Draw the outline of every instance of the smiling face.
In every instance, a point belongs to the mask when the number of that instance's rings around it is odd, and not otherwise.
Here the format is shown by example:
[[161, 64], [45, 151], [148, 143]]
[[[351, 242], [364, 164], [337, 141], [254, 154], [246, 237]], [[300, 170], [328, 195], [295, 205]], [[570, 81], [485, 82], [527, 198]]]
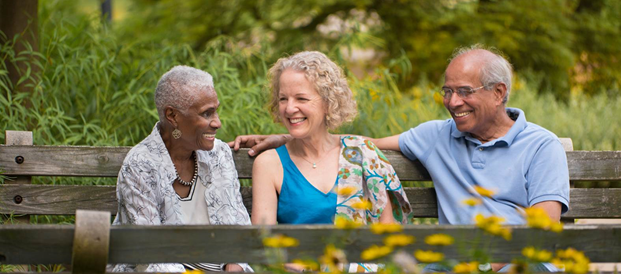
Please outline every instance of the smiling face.
[[279, 117], [293, 138], [305, 138], [315, 134], [327, 132], [327, 127], [325, 122], [326, 110], [325, 103], [312, 84], [307, 79], [304, 72], [297, 71], [292, 69], [286, 69], [281, 75], [279, 81], [278, 107], [279, 111]]
[[178, 128], [183, 133], [179, 141], [186, 147], [191, 150], [211, 150], [214, 146], [215, 136], [217, 131], [221, 125], [217, 111], [219, 103], [216, 92], [211, 88], [205, 88], [197, 93], [196, 99], [188, 109], [184, 111], [178, 111], [177, 120]]
[[[495, 131], [495, 127], [500, 116], [505, 111], [502, 102], [502, 94], [496, 91], [497, 84], [492, 89], [488, 90], [484, 88], [478, 90], [474, 93], [463, 98], [455, 93], [448, 98], [444, 98], [444, 105], [453, 118], [459, 131], [469, 133], [476, 137], [486, 136]], [[485, 57], [475, 52], [471, 52], [455, 58], [448, 66], [445, 73], [445, 83], [443, 87], [455, 90], [464, 87], [476, 88], [483, 85], [480, 80], [480, 69], [485, 61]]]

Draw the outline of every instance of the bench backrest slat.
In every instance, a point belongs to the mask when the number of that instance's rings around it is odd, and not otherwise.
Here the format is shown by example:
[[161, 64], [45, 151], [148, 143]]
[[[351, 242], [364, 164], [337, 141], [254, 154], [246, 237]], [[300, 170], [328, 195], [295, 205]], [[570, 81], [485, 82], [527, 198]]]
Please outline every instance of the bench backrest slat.
[[[130, 147], [96, 147], [74, 146], [0, 146], [0, 165], [5, 175], [54, 176], [99, 177], [116, 177], [124, 158]], [[621, 180], [621, 151], [568, 151], [567, 154], [570, 179], [574, 181]], [[430, 181], [431, 179], [425, 168], [417, 161], [411, 161], [398, 152], [390, 151], [385, 151], [386, 156], [395, 168], [399, 177], [403, 181]], [[251, 178], [252, 164], [254, 159], [247, 155], [247, 148], [233, 154], [239, 178]], [[23, 164], [17, 164], [15, 160], [16, 156], [22, 156], [24, 160]]]
[[[114, 186], [59, 186], [37, 185], [0, 185], [0, 200], [4, 203], [0, 205], [0, 213], [6, 214], [63, 215], [74, 214], [77, 209], [82, 209], [106, 211], [116, 214], [117, 204]], [[570, 192], [570, 210], [562, 217], [571, 218], [621, 218], [621, 189], [610, 188], [606, 189], [586, 189], [572, 188]], [[437, 203], [434, 188], [405, 188], [416, 217], [437, 217]], [[242, 187], [241, 191], [244, 202], [249, 211], [251, 210], [252, 191], [250, 187]], [[18, 204], [14, 202], [17, 195], [22, 198], [22, 202]]]
[[[266, 253], [263, 248], [261, 235], [265, 230], [257, 226], [113, 226], [110, 231], [109, 263], [134, 262], [132, 263], [170, 262], [241, 261], [251, 263], [266, 263]], [[407, 247], [406, 251], [411, 252], [416, 249], [435, 249], [422, 241], [426, 236], [437, 233], [443, 233], [454, 236], [456, 242], [451, 246], [436, 248], [444, 253], [450, 259], [464, 260], [463, 248], [478, 244], [479, 248], [493, 246], [490, 256], [499, 261], [509, 261], [513, 258], [521, 257], [522, 248], [533, 243], [531, 239], [537, 239], [538, 247], [552, 251], [572, 247], [582, 251], [594, 262], [621, 262], [621, 253], [610, 250], [621, 250], [621, 225], [579, 226], [568, 224], [562, 234], [513, 226], [512, 241], [506, 241], [499, 237], [480, 236], [481, 231], [470, 226], [415, 225], [406, 227], [402, 233], [415, 236], [418, 240], [412, 245]], [[60, 263], [70, 263], [71, 255], [71, 239], [75, 230], [73, 225], [40, 226], [14, 225], [12, 226], [0, 226], [0, 253], [6, 256], [1, 263], [16, 264], [41, 263], [45, 264]], [[289, 259], [308, 257], [315, 258], [323, 252], [323, 248], [326, 244], [320, 239], [347, 239], [347, 244], [344, 248], [350, 260], [359, 260], [361, 251], [373, 244], [381, 244], [384, 235], [372, 234], [367, 227], [350, 231], [339, 230], [329, 226], [301, 226], [283, 225], [269, 228], [273, 234], [283, 234], [300, 240], [300, 246], [288, 249]]]

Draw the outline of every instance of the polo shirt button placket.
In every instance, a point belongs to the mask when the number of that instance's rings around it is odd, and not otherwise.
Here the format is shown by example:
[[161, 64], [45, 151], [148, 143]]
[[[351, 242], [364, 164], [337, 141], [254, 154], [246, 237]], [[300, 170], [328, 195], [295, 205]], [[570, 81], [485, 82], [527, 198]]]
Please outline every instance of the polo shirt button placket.
[[483, 157], [483, 153], [486, 147], [481, 146], [483, 145], [479, 145], [473, 149], [475, 150], [471, 152], [473, 153], [472, 154], [471, 163], [473, 168], [478, 169], [484, 169], [486, 164], [485, 157]]

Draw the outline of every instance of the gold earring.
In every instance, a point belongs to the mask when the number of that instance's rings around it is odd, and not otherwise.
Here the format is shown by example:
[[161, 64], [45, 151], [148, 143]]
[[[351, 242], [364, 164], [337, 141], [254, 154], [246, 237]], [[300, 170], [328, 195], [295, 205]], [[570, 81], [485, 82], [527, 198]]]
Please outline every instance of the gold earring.
[[175, 129], [172, 131], [172, 135], [174, 139], [179, 139], [181, 137], [182, 133], [179, 129]]

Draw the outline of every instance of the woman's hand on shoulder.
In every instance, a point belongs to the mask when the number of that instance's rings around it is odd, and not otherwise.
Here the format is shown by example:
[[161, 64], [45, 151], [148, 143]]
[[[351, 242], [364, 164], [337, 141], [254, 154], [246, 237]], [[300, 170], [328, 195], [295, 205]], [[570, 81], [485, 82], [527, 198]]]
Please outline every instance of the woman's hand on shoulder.
[[247, 135], [237, 136], [234, 141], [228, 142], [228, 145], [236, 151], [240, 148], [250, 148], [248, 154], [251, 156], [255, 156], [260, 153], [268, 149], [272, 149], [284, 145], [287, 141], [291, 139], [290, 135], [284, 134], [279, 134], [275, 135]]

